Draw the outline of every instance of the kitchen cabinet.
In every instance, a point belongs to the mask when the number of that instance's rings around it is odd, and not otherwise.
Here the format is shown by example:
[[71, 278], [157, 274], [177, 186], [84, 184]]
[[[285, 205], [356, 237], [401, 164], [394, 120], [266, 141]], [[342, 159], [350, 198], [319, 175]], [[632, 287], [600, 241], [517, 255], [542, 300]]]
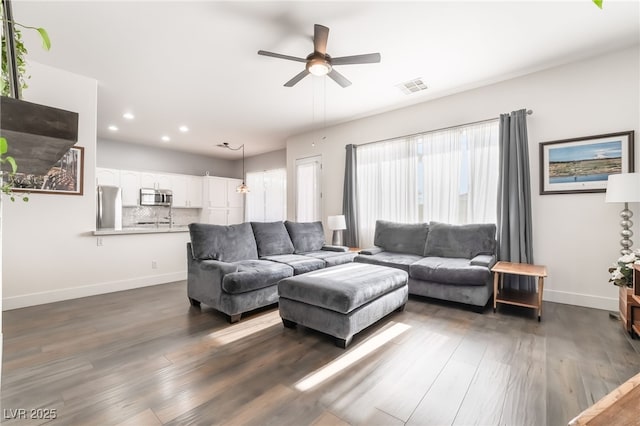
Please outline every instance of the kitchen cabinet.
[[101, 168], [96, 168], [96, 181], [97, 185], [120, 186], [120, 170], [115, 169]]
[[228, 215], [228, 209], [216, 208], [212, 209], [207, 209], [203, 216], [203, 222], [216, 225], [227, 225]]
[[171, 175], [161, 174], [146, 172], [140, 172], [140, 184], [142, 188], [165, 189], [173, 190], [171, 183], [172, 177]]
[[214, 208], [212, 209], [206, 209], [205, 213], [203, 216], [203, 222], [211, 224], [220, 225], [229, 225], [238, 224], [244, 222], [244, 216], [243, 209], [239, 208]]
[[188, 200], [189, 207], [194, 208], [203, 208], [203, 178], [199, 176], [187, 176], [187, 190]]
[[171, 187], [173, 194], [173, 207], [180, 208], [202, 208], [202, 192], [203, 190], [202, 177], [197, 176], [177, 175], [171, 175]]
[[[203, 187], [204, 177], [190, 175], [170, 174], [101, 168], [96, 168], [96, 183], [100, 185], [119, 186], [122, 190], [122, 201], [123, 207], [130, 207], [139, 206], [139, 200], [140, 188], [167, 189], [171, 190], [173, 194], [173, 207], [180, 208], [202, 208], [204, 204]], [[242, 200], [233, 199], [233, 194], [227, 194], [227, 186], [231, 187], [235, 184], [227, 184], [228, 178], [218, 178], [212, 177], [214, 184], [219, 179], [220, 186], [212, 189], [213, 194], [220, 192], [225, 194], [220, 201], [218, 196], [213, 197], [221, 203], [219, 207], [226, 208], [230, 198], [232, 207], [243, 207]]]
[[228, 209], [228, 213], [227, 224], [229, 225], [242, 223], [245, 221], [244, 218], [244, 209], [242, 208], [230, 208]]
[[183, 175], [173, 175], [172, 178], [171, 185], [173, 196], [172, 206], [175, 208], [179, 208], [188, 207], [188, 196], [187, 181], [187, 177]]
[[141, 186], [140, 179], [140, 173], [135, 171], [121, 170], [120, 173], [120, 184], [122, 195], [122, 203], [123, 207], [139, 206], [139, 195]]
[[244, 221], [244, 195], [236, 192], [236, 187], [242, 183], [240, 179], [217, 177], [204, 177], [204, 196], [203, 205], [207, 207], [202, 216], [203, 221], [207, 223], [222, 225], [227, 225], [241, 223]]
[[206, 204], [208, 208], [228, 208], [227, 199], [227, 178], [213, 177], [205, 177], [206, 187], [207, 202]]
[[239, 193], [236, 190], [238, 186], [242, 184], [243, 181], [240, 179], [233, 179], [229, 178], [227, 184], [227, 195], [228, 207], [233, 208], [243, 208], [244, 204], [245, 194]]

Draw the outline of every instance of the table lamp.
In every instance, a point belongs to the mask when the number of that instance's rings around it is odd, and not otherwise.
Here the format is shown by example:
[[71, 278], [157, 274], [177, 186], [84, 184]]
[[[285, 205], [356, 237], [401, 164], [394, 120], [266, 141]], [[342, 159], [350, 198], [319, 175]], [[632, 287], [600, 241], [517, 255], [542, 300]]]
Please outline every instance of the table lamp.
[[630, 237], [633, 236], [633, 231], [630, 229], [634, 223], [630, 220], [633, 214], [628, 207], [628, 202], [640, 202], [640, 173], [609, 174], [606, 192], [606, 202], [624, 202], [624, 208], [620, 214], [622, 219], [620, 223], [622, 228], [621, 234], [622, 238], [620, 242], [622, 248], [620, 251], [622, 255], [630, 254], [633, 243]]
[[346, 221], [344, 215], [335, 215], [328, 217], [328, 228], [333, 230], [333, 234], [332, 243], [334, 245], [342, 245], [342, 230], [346, 229]]

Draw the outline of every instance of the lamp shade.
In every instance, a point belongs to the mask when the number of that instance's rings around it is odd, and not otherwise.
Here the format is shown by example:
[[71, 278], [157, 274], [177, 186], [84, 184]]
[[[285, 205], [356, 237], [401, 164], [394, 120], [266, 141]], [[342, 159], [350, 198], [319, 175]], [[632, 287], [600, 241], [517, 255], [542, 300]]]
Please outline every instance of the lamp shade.
[[608, 179], [605, 202], [640, 202], [640, 173], [624, 173], [609, 175]]
[[342, 230], [346, 229], [346, 223], [345, 216], [343, 215], [336, 215], [332, 216], [328, 216], [328, 228], [332, 230]]

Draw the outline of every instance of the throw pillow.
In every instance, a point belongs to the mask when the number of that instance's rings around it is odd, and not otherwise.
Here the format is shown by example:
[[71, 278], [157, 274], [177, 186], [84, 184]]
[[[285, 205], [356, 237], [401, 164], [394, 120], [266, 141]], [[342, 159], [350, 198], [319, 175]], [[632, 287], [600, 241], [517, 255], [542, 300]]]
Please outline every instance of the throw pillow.
[[400, 253], [413, 254], [422, 256], [429, 231], [429, 225], [425, 223], [408, 224], [391, 222], [377, 219], [374, 236], [374, 245], [382, 248], [387, 251]]
[[494, 255], [496, 246], [496, 224], [478, 224], [454, 225], [436, 222], [431, 222], [424, 255], [431, 256], [470, 259], [480, 254]]
[[277, 222], [251, 222], [251, 226], [253, 229], [259, 257], [287, 254], [292, 254], [294, 251], [294, 247], [283, 223], [279, 221]]
[[197, 259], [211, 259], [226, 262], [233, 262], [243, 260], [250, 260], [258, 258], [256, 243], [250, 224], [248, 223], [226, 226], [197, 223], [192, 223], [189, 226], [193, 257]]
[[305, 253], [321, 250], [325, 242], [323, 227], [321, 221], [313, 222], [296, 222], [286, 221], [285, 225], [294, 247], [296, 254]]

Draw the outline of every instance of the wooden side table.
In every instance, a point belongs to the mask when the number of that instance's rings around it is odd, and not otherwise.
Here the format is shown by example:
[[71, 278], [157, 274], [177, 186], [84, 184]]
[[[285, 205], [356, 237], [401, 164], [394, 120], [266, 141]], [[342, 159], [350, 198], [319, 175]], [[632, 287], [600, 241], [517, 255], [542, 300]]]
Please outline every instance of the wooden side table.
[[640, 336], [640, 265], [634, 265], [633, 276], [633, 282], [630, 311], [630, 317], [629, 321], [631, 337], [634, 338], [634, 334]]
[[[493, 306], [494, 312], [496, 312], [497, 304], [500, 303], [532, 308], [537, 310], [538, 317], [538, 321], [541, 321], [543, 291], [544, 283], [544, 279], [547, 275], [546, 266], [498, 261], [491, 270], [494, 274], [494, 285]], [[506, 289], [502, 288], [504, 274], [508, 274], [524, 276], [532, 276], [538, 278], [538, 290], [533, 292]]]

